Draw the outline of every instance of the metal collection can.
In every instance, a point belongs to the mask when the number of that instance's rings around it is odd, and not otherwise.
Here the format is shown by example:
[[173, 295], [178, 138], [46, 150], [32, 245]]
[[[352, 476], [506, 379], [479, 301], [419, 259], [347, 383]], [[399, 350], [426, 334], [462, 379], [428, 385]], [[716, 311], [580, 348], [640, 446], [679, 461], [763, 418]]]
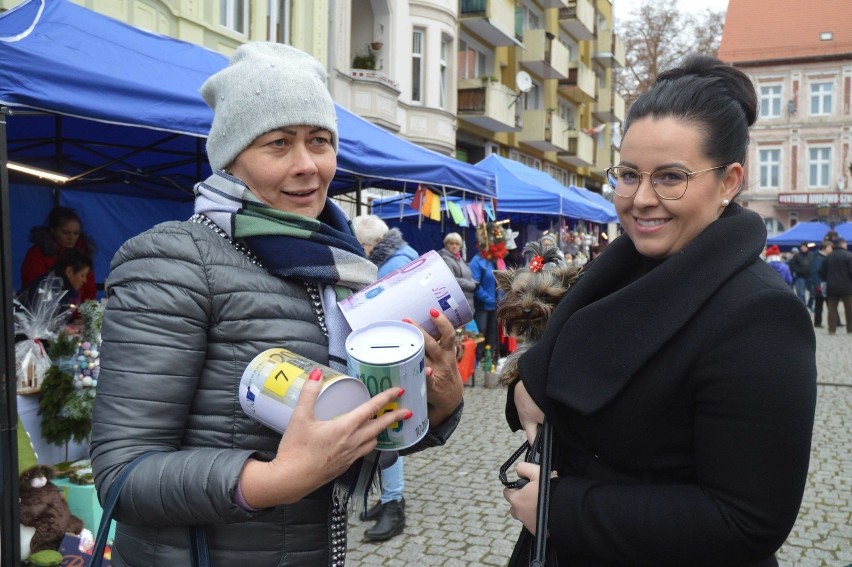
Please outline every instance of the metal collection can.
[[419, 329], [413, 325], [400, 321], [378, 321], [352, 332], [346, 340], [346, 348], [349, 374], [358, 378], [366, 385], [371, 397], [391, 387], [401, 387], [405, 389], [403, 396], [384, 407], [380, 414], [403, 407], [412, 412], [413, 416], [407, 420], [395, 422], [379, 435], [377, 449], [390, 451], [408, 448], [422, 439], [429, 427], [424, 367], [425, 363], [424, 339]]
[[243, 373], [239, 389], [239, 398], [242, 409], [248, 416], [274, 430], [283, 433], [290, 420], [303, 386], [312, 370], [319, 369], [322, 373], [322, 387], [314, 408], [314, 416], [320, 420], [331, 420], [357, 407], [370, 399], [367, 387], [359, 380], [343, 374], [309, 359], [282, 348], [274, 348], [262, 352], [251, 361]]

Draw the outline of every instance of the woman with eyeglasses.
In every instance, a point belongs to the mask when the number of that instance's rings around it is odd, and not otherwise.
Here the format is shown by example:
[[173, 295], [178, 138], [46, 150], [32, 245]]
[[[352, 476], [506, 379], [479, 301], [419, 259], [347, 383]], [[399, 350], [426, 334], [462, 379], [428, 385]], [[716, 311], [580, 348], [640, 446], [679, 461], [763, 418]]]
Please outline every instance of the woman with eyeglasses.
[[[513, 515], [531, 532], [547, 529], [549, 549], [563, 565], [680, 565], [777, 566], [774, 555], [795, 524], [806, 481], [816, 396], [815, 338], [806, 308], [761, 257], [767, 233], [761, 217], [734, 202], [743, 184], [750, 125], [756, 120], [757, 102], [754, 86], [742, 72], [711, 57], [692, 56], [680, 67], [661, 73], [651, 90], [632, 104], [624, 128], [620, 162], [606, 172], [623, 232], [591, 263], [555, 309], [543, 337], [520, 360], [520, 381], [508, 390], [507, 419], [513, 430], [524, 429], [530, 441], [545, 418], [554, 426], [553, 476], [526, 462], [517, 466], [517, 475], [531, 479], [524, 487], [504, 490]], [[548, 525], [536, 526], [538, 482], [551, 479]], [[510, 565], [523, 563], [531, 537], [521, 537]]]

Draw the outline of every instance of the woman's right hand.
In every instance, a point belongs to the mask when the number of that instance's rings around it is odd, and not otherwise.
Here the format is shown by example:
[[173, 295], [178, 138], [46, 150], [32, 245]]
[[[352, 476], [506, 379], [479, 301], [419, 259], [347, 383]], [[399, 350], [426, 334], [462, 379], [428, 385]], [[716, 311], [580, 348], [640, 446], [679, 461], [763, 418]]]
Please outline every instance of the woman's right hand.
[[522, 380], [515, 385], [514, 392], [514, 400], [520, 423], [526, 434], [528, 442], [532, 445], [537, 435], [538, 428], [544, 421], [544, 413], [533, 400], [527, 391]]
[[[248, 460], [240, 476], [240, 487], [247, 504], [258, 509], [296, 502], [313, 491], [336, 478], [348, 469], [354, 461], [366, 455], [376, 447], [378, 435], [395, 422], [411, 418], [411, 412], [403, 407], [378, 415], [383, 409], [401, 396], [404, 391], [400, 388], [389, 388], [356, 408], [332, 420], [322, 421], [314, 418], [314, 407], [322, 385], [321, 379], [308, 379], [303, 387], [296, 406], [281, 441], [275, 458], [269, 462]], [[316, 377], [319, 371], [315, 370], [311, 377]]]

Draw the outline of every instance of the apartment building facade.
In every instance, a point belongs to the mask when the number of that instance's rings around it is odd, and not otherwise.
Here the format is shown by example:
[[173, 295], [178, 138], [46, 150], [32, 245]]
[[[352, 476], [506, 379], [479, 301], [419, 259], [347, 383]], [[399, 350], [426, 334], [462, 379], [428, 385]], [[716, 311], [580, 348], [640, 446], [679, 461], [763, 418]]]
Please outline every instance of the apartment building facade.
[[790, 228], [799, 222], [818, 220], [837, 223], [852, 219], [852, 156], [849, 149], [852, 141], [852, 4], [827, 0], [794, 0], [786, 3], [783, 11], [771, 0], [730, 0], [719, 55], [721, 59], [742, 69], [753, 81], [759, 97], [759, 117], [752, 131], [752, 142], [747, 161], [747, 180], [740, 201], [763, 216], [770, 235]]
[[[600, 191], [604, 169], [618, 160], [611, 142], [611, 126], [624, 118], [624, 100], [613, 90], [613, 68], [624, 63], [624, 47], [612, 31], [612, 0], [74, 0], [77, 4], [144, 29], [201, 45], [229, 56], [241, 43], [254, 40], [286, 42], [315, 55], [329, 70], [329, 87], [336, 102], [374, 123], [432, 150], [474, 163], [494, 152], [547, 172], [565, 185], [573, 184]], [[20, 0], [0, 0], [0, 8], [11, 9]]]

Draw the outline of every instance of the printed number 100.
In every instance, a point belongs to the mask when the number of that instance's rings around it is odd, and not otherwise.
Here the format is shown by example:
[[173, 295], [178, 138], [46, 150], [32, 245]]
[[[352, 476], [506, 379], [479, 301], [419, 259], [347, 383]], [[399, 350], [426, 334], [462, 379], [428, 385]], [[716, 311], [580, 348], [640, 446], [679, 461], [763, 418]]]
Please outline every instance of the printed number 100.
[[361, 374], [359, 377], [362, 382], [367, 386], [371, 398], [381, 392], [386, 390], [392, 386], [392, 382], [389, 376], [382, 376], [377, 379], [375, 376]]

